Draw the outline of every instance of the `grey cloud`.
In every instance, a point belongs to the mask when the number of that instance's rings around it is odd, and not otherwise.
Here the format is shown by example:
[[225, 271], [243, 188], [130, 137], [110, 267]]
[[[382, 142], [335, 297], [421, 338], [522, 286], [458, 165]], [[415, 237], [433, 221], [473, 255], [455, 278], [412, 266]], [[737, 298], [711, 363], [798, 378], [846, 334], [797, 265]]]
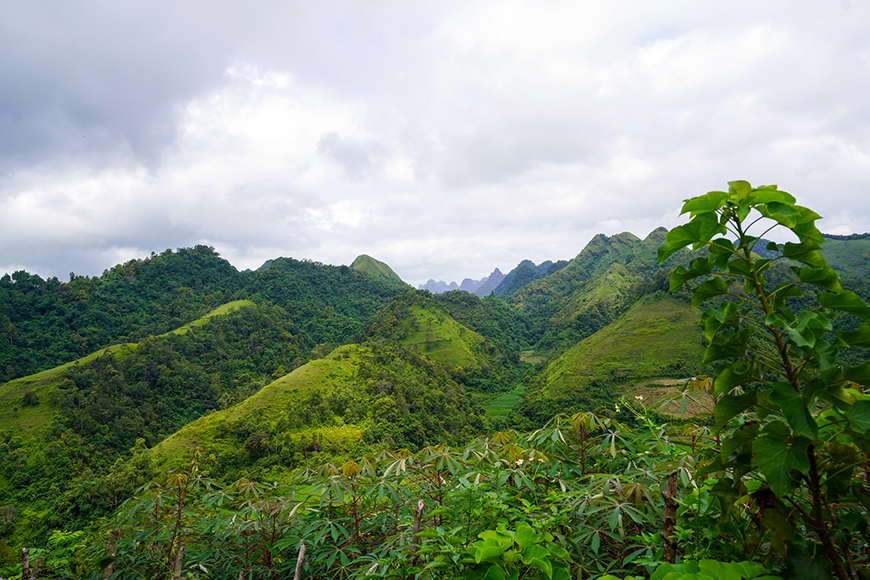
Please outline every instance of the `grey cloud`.
[[321, 136], [316, 150], [319, 154], [337, 163], [343, 168], [345, 175], [353, 179], [358, 179], [375, 168], [377, 158], [383, 156], [383, 149], [373, 144], [363, 144], [351, 139], [346, 139], [336, 132], [331, 132]]

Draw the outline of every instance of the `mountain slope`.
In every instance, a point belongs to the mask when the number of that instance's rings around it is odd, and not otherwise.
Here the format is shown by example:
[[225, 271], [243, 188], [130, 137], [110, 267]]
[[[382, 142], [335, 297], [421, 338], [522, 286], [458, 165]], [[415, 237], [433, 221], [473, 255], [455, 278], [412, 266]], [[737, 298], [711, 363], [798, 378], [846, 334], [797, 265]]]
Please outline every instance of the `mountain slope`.
[[[51, 421], [61, 405], [59, 387], [64, 378], [63, 373], [77, 367], [85, 367], [100, 357], [111, 354], [117, 359], [128, 355], [137, 349], [137, 343], [124, 343], [106, 347], [78, 359], [35, 374], [10, 381], [0, 386], [0, 423], [8, 428], [31, 435], [41, 432]], [[201, 327], [214, 317], [229, 314], [243, 307], [250, 307], [254, 304], [247, 300], [238, 300], [223, 305], [191, 322], [157, 337], [172, 335], [182, 335], [192, 328]], [[26, 404], [25, 396], [31, 392], [37, 404]]]
[[530, 390], [522, 412], [535, 419], [561, 412], [570, 412], [582, 409], [591, 410], [611, 402], [617, 386], [645, 379], [689, 376], [698, 372], [703, 350], [703, 336], [699, 323], [701, 315], [686, 302], [662, 293], [644, 296], [624, 314], [613, 322], [568, 350], [546, 366], [536, 387]]

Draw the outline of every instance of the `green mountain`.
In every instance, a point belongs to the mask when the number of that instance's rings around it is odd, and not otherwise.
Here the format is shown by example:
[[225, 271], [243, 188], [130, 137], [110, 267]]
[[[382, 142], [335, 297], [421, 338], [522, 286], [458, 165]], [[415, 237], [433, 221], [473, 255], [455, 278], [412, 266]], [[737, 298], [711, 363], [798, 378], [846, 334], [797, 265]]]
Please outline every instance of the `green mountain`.
[[592, 239], [582, 251], [563, 268], [543, 278], [530, 282], [506, 300], [526, 319], [528, 343], [532, 349], [546, 356], [557, 354], [610, 323], [643, 293], [667, 287], [666, 272], [677, 264], [684, 254], [674, 255], [660, 268], [656, 263], [656, 249], [666, 234], [665, 228], [659, 228], [642, 240], [627, 232], [611, 237], [599, 235]]
[[399, 276], [385, 263], [364, 254], [357, 257], [350, 266], [352, 270], [363, 272], [380, 280], [389, 283], [405, 285]]
[[699, 373], [703, 347], [703, 336], [700, 326], [700, 314], [687, 302], [662, 293], [656, 293], [642, 298], [612, 323], [577, 344], [549, 363], [542, 372], [535, 387], [528, 390], [522, 412], [536, 421], [557, 413], [569, 413], [581, 410], [592, 410], [610, 403], [623, 385], [664, 377], [682, 378]]

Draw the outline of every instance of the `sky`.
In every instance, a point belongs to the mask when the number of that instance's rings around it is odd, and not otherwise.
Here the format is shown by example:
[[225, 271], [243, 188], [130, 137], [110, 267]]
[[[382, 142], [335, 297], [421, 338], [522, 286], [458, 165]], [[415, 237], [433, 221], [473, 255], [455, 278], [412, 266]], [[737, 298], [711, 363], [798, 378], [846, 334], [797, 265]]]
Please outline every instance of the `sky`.
[[113, 265], [179, 247], [207, 244], [241, 270], [280, 256], [346, 265], [363, 252], [389, 264], [405, 281], [480, 279], [497, 267], [506, 273], [524, 259], [539, 262], [573, 258], [595, 234], [633, 233], [642, 238], [658, 226], [678, 226], [681, 201], [742, 179], [756, 185], [776, 184], [822, 216], [821, 231], [839, 234], [870, 232], [870, 3], [846, 0], [719, 2], [659, 1], [323, 1], [133, 0], [129, 2], [59, 1], [0, 3], [0, 274], [22, 269], [44, 276], [99, 275]]

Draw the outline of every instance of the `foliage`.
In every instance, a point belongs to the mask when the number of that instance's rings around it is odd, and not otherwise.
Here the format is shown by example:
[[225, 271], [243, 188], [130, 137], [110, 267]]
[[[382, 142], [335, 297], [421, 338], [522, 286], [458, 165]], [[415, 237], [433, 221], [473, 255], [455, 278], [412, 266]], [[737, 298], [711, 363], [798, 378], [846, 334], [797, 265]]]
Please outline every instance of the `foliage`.
[[[693, 303], [696, 307], [713, 298], [726, 297], [703, 313], [704, 334], [709, 342], [704, 361], [720, 364], [713, 383], [715, 430], [722, 438], [718, 455], [699, 472], [718, 475], [718, 482], [709, 490], [726, 512], [738, 498], [749, 492], [760, 508], [757, 523], [771, 534], [770, 550], [787, 559], [794, 570], [813, 570], [822, 578], [828, 565], [839, 579], [858, 580], [857, 569], [868, 564], [864, 546], [870, 497], [866, 477], [870, 447], [870, 397], [861, 390], [870, 385], [870, 362], [853, 367], [840, 363], [839, 352], [849, 347], [870, 347], [870, 315], [867, 304], [855, 293], [844, 289], [820, 252], [824, 238], [815, 225], [819, 215], [796, 204], [793, 196], [772, 186], [753, 188], [747, 182], [735, 181], [726, 192], [715, 191], [686, 201], [682, 212], [691, 214], [689, 222], [672, 230], [659, 250], [660, 262], [684, 247], [706, 248], [710, 253], [676, 269], [671, 278], [672, 290], [697, 277], [703, 280], [694, 291]], [[761, 238], [779, 227], [790, 231], [798, 241], [780, 245], [770, 242], [765, 249], [778, 253], [774, 258], [761, 258], [752, 252]], [[841, 316], [856, 317], [864, 321], [854, 331], [833, 333], [833, 321]], [[790, 281], [767, 278], [774, 264], [784, 260], [795, 275]], [[812, 297], [816, 305], [797, 312], [791, 309], [790, 299]]]

